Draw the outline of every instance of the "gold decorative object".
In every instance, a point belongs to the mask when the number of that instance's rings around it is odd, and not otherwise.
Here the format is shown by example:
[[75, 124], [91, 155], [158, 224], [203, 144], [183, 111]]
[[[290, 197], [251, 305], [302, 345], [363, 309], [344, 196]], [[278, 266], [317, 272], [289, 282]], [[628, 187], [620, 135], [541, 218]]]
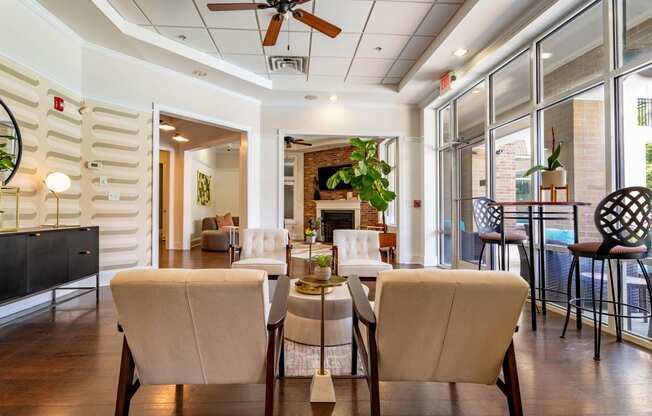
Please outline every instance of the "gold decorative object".
[[[19, 220], [20, 222], [19, 213], [20, 187], [0, 187], [0, 232], [5, 231], [17, 231], [19, 228]], [[3, 225], [4, 221], [3, 200], [2, 196], [12, 194], [15, 196], [15, 228], [4, 228]]]
[[[295, 287], [297, 291], [302, 294], [309, 295], [320, 296], [321, 292], [320, 288], [309, 285], [302, 282], [299, 280], [295, 282]], [[325, 288], [325, 294], [331, 293], [334, 289], [333, 287]]]

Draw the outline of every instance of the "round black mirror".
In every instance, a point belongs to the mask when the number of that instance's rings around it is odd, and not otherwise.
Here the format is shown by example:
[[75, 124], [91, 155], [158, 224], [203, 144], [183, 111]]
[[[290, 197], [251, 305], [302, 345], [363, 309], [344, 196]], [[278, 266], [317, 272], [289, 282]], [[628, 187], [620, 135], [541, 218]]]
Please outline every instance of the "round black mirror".
[[15, 118], [6, 104], [0, 98], [0, 186], [6, 186], [17, 172], [20, 164], [22, 153], [22, 140], [18, 124]]

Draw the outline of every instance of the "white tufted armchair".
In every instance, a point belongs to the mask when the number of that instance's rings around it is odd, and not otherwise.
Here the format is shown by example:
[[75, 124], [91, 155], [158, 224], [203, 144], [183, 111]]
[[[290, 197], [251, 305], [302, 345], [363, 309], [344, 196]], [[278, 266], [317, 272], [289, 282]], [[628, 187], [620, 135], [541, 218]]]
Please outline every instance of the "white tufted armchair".
[[363, 278], [376, 278], [379, 272], [393, 269], [390, 264], [382, 262], [380, 248], [379, 235], [379, 231], [363, 230], [335, 230], [333, 236], [334, 245], [333, 248], [333, 260], [335, 264], [335, 273], [342, 276], [347, 276], [356, 275]]
[[291, 260], [291, 248], [288, 231], [280, 229], [244, 229], [241, 234], [240, 239], [241, 247], [231, 246], [230, 251], [230, 256], [231, 268], [238, 269], [246, 269], [263, 270], [267, 272], [268, 276], [282, 276], [288, 274]]

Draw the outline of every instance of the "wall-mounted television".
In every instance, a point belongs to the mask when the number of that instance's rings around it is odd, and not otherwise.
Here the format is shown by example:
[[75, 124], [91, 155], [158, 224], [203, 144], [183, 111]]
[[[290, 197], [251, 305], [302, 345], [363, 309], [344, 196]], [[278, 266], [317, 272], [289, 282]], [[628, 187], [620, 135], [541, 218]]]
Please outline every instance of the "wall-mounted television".
[[[328, 179], [340, 169], [347, 167], [352, 167], [351, 163], [344, 165], [332, 166], [322, 167], [318, 168], [318, 174], [319, 186], [320, 190], [330, 190], [327, 186]], [[338, 186], [334, 190], [348, 190], [352, 189], [351, 185], [343, 182], [340, 182]]]

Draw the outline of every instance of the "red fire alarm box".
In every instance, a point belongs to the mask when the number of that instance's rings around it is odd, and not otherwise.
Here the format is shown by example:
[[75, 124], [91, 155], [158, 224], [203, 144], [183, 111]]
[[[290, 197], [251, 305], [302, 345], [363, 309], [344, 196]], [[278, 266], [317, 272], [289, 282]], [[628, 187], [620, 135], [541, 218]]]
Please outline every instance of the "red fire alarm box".
[[63, 112], [64, 110], [64, 105], [65, 103], [63, 98], [61, 97], [56, 97], [55, 95], [54, 100], [54, 108], [56, 111]]

